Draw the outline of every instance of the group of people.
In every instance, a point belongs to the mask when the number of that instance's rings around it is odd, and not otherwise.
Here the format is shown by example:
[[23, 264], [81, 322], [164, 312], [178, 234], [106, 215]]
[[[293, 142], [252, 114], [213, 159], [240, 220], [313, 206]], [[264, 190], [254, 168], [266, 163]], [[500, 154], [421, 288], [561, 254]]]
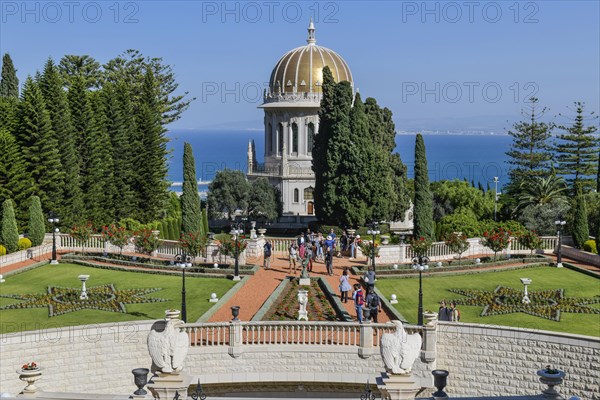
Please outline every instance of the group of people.
[[456, 304], [453, 300], [448, 307], [446, 304], [446, 300], [441, 300], [438, 312], [438, 321], [447, 321], [456, 322], [460, 321], [460, 312], [456, 305]]

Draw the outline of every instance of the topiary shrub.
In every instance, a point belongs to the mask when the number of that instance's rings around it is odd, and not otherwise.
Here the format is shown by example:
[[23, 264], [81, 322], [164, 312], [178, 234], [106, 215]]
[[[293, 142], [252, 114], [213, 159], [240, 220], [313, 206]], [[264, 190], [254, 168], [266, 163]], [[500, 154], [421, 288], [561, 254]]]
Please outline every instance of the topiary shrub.
[[7, 254], [7, 252], [6, 247], [5, 247], [2, 245], [0, 245], [0, 256], [3, 256]]
[[589, 252], [596, 254], [598, 254], [597, 248], [595, 240], [589, 240], [585, 242], [584, 241], [583, 250]]
[[29, 248], [32, 247], [32, 243], [30, 239], [28, 238], [20, 238], [18, 241], [18, 249], [20, 250], [24, 250]]

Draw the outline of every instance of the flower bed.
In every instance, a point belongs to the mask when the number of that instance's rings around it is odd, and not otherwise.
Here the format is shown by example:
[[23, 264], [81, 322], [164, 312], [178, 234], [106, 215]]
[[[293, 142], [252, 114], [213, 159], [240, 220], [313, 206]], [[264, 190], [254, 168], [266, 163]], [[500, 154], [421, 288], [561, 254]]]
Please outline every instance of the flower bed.
[[468, 297], [453, 300], [457, 305], [476, 306], [484, 306], [481, 316], [499, 315], [520, 312], [555, 321], [560, 321], [561, 312], [592, 314], [600, 314], [600, 309], [586, 306], [600, 303], [600, 297], [586, 298], [565, 297], [563, 289], [535, 291], [529, 291], [528, 295], [530, 303], [525, 305], [522, 301], [524, 292], [511, 288], [499, 286], [494, 291], [449, 289], [449, 291]]
[[60, 315], [80, 310], [87, 309], [126, 313], [125, 303], [133, 304], [161, 302], [168, 301], [168, 299], [142, 297], [145, 295], [161, 290], [161, 288], [135, 289], [123, 289], [119, 290], [115, 289], [113, 284], [87, 288], [88, 300], [80, 300], [81, 288], [68, 288], [53, 286], [48, 287], [47, 293], [39, 294], [4, 294], [0, 296], [24, 301], [0, 307], [0, 310], [37, 308], [48, 307], [48, 311], [49, 317]]
[[287, 284], [284, 290], [265, 315], [263, 320], [272, 321], [297, 321], [299, 306], [297, 296], [299, 288], [306, 288], [308, 291], [308, 300], [307, 307], [308, 317], [310, 321], [335, 321], [339, 319], [336, 313], [316, 281], [317, 280], [311, 279], [311, 286], [300, 286], [296, 278]]

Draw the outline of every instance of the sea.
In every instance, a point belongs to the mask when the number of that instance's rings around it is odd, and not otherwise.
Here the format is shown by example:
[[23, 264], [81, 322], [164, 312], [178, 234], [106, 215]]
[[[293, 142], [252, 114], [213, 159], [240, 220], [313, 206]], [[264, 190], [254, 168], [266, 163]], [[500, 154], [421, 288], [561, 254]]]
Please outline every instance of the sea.
[[[450, 134], [424, 134], [430, 181], [460, 179], [476, 184], [481, 183], [484, 188], [493, 186], [494, 177], [498, 177], [500, 186], [508, 181], [508, 167], [506, 154], [512, 142], [512, 137], [505, 135], [470, 135]], [[264, 142], [264, 132], [260, 130], [173, 130], [166, 133], [169, 139], [168, 146], [170, 151], [169, 160], [169, 179], [173, 182], [181, 182], [183, 174], [182, 160], [184, 143], [191, 143], [195, 158], [197, 178], [202, 182], [199, 188], [201, 192], [205, 192], [207, 185], [214, 177], [217, 171], [226, 168], [247, 171], [247, 154], [249, 141], [254, 140], [258, 162], [263, 162]], [[408, 174], [411, 179], [414, 173], [414, 149], [416, 134], [403, 134], [396, 135], [396, 150], [408, 168]], [[172, 190], [181, 191], [180, 187], [173, 186]]]

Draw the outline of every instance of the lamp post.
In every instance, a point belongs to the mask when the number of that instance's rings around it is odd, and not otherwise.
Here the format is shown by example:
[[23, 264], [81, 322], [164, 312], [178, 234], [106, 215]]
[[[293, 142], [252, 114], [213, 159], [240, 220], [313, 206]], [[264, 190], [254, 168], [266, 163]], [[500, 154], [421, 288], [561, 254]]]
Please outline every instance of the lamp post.
[[498, 177], [494, 177], [493, 180], [495, 184], [495, 191], [494, 196], [495, 194], [494, 213], [494, 221], [497, 221], [497, 210], [498, 192], [498, 185], [499, 179]]
[[53, 241], [52, 254], [52, 258], [50, 264], [54, 265], [59, 264], [58, 259], [57, 261], [56, 242], [56, 234], [59, 230], [55, 226], [58, 222], [59, 224], [59, 219], [54, 212], [51, 211], [49, 214], [48, 222], [52, 224]]
[[181, 317], [184, 322], [187, 322], [186, 303], [186, 299], [185, 276], [185, 272], [186, 268], [190, 268], [192, 265], [192, 257], [187, 255], [184, 251], [184, 253], [176, 255], [175, 259], [178, 267], [182, 268], [182, 298], [181, 313]]
[[378, 225], [378, 221], [374, 221], [368, 226], [372, 229], [369, 229], [366, 233], [373, 236], [373, 246], [371, 255], [373, 271], [377, 270], [376, 269], [375, 258], [375, 245], [376, 235], [380, 234], [381, 233], [378, 229], [377, 231]]
[[418, 315], [418, 325], [423, 327], [423, 304], [422, 281], [422, 271], [428, 269], [428, 263], [430, 260], [425, 256], [418, 256], [412, 259], [413, 264], [412, 266], [414, 270], [419, 270], [419, 292]]
[[235, 267], [233, 280], [238, 282], [241, 278], [239, 275], [239, 244], [238, 246], [239, 235], [244, 232], [243, 227], [243, 222], [240, 222], [232, 224], [232, 229], [230, 234], [234, 235], [235, 239]]
[[557, 228], [558, 245], [557, 254], [557, 268], [561, 268], [563, 267], [562, 262], [562, 236], [561, 232], [562, 228], [566, 223], [560, 216], [559, 219], [555, 221], [555, 224]]

